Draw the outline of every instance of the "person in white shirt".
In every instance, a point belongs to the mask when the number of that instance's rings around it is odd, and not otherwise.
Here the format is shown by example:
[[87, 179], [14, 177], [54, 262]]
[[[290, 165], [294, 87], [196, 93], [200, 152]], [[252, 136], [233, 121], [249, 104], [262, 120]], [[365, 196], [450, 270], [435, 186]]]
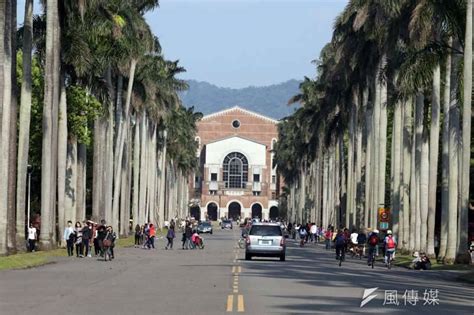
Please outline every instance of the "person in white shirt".
[[68, 221], [67, 224], [67, 226], [64, 231], [63, 238], [65, 241], [67, 245], [68, 256], [70, 257], [73, 256], [74, 242], [74, 229], [72, 226], [72, 221]]
[[354, 245], [358, 245], [358, 232], [357, 234], [356, 230], [353, 230], [350, 236], [351, 242]]
[[35, 227], [31, 224], [30, 223], [30, 227], [28, 229], [28, 239], [29, 251], [31, 252], [35, 252], [37, 236], [37, 231]]
[[315, 223], [312, 223], [310, 230], [311, 237], [311, 241], [314, 242], [316, 241], [317, 227]]

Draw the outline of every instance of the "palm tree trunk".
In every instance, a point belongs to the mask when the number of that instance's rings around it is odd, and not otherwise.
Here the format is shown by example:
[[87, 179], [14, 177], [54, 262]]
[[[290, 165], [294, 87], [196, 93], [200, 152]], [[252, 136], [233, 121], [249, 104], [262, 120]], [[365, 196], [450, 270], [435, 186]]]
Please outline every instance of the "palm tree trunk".
[[70, 135], [67, 145], [66, 175], [65, 182], [65, 216], [66, 220], [70, 220], [74, 223], [81, 218], [76, 218], [76, 214], [77, 188], [78, 181], [77, 180], [78, 171], [77, 166], [77, 141], [76, 136]]
[[143, 223], [139, 219], [139, 207], [138, 209], [139, 203], [139, 178], [140, 174], [139, 170], [140, 150], [140, 126], [139, 119], [135, 125], [135, 129], [133, 149], [133, 200], [132, 205], [133, 221], [134, 225]]
[[[59, 107], [58, 149], [58, 175], [57, 179], [58, 183], [58, 203], [57, 207], [58, 211], [58, 225], [60, 236], [63, 231], [66, 225], [66, 221], [70, 219], [65, 217], [65, 200], [66, 186], [67, 142], [68, 133], [67, 124], [67, 110], [66, 89], [64, 84], [61, 84], [61, 93]], [[60, 242], [61, 246], [65, 245], [64, 241], [61, 236]]]
[[[378, 145], [379, 143], [379, 153], [378, 164], [379, 162], [378, 171], [378, 181], [377, 185], [378, 189], [377, 205], [376, 210], [380, 207], [385, 207], [385, 186], [386, 174], [387, 152], [387, 125], [388, 121], [387, 114], [387, 82], [383, 80], [380, 84], [380, 120], [379, 131], [380, 135]], [[376, 212], [376, 219], [378, 214]]]
[[128, 175], [129, 153], [129, 142], [127, 141], [124, 145], [124, 155], [122, 163], [121, 183], [120, 204], [120, 223], [119, 228], [120, 226], [119, 232], [121, 236], [126, 236], [128, 233], [128, 226], [127, 211], [129, 214], [130, 210], [127, 207], [127, 199], [129, 198], [127, 184], [128, 186]]
[[165, 219], [165, 199], [166, 177], [166, 171], [167, 149], [167, 133], [166, 129], [163, 133], [163, 143], [164, 143], [161, 154], [162, 158], [161, 157], [160, 170], [160, 191], [158, 192], [160, 197], [159, 200], [159, 218], [163, 223]]
[[401, 206], [403, 210], [403, 239], [398, 243], [401, 243], [403, 248], [413, 250], [414, 246], [413, 227], [410, 223], [410, 218], [413, 218], [414, 210], [410, 205], [414, 205], [414, 198], [410, 197], [415, 193], [414, 186], [410, 184], [410, 179], [414, 177], [412, 170], [413, 152], [413, 117], [412, 119], [413, 98], [409, 98], [404, 105], [403, 122], [403, 159], [402, 188], [402, 193]]
[[[446, 254], [448, 235], [448, 223], [449, 201], [449, 123], [449, 115], [451, 79], [451, 54], [447, 55], [445, 67], [445, 77], [443, 101], [443, 112], [444, 116], [443, 121], [442, 144], [442, 177], [441, 184], [442, 188], [441, 195], [441, 216], [440, 225], [441, 223], [440, 232], [440, 247], [438, 257], [442, 262]], [[452, 44], [452, 38], [450, 38], [448, 44], [450, 47]]]
[[101, 143], [102, 145], [101, 136], [102, 132], [101, 129], [102, 125], [101, 122], [101, 118], [97, 118], [94, 122], [93, 149], [93, 170], [94, 174], [93, 178], [92, 205], [92, 219], [97, 222], [101, 219], [106, 218], [103, 212], [105, 209], [101, 206], [102, 192], [103, 170], [102, 166], [103, 166], [102, 160], [103, 150], [101, 150]]
[[86, 219], [86, 168], [87, 158], [86, 145], [79, 142], [78, 147], [78, 152], [77, 175], [77, 191], [76, 214], [76, 218], [78, 221], [82, 221]]
[[369, 190], [371, 194], [371, 224], [374, 228], [378, 228], [377, 218], [378, 198], [378, 190], [379, 178], [380, 164], [379, 160], [380, 156], [380, 123], [381, 101], [381, 94], [380, 87], [378, 69], [375, 81], [375, 92], [374, 109], [372, 125], [372, 130], [373, 134], [372, 139], [372, 165], [373, 169], [371, 172], [371, 189]]
[[[460, 127], [459, 106], [457, 96], [459, 85], [457, 68], [458, 68], [460, 57], [456, 54], [451, 55], [451, 82], [449, 114], [449, 178], [448, 185], [449, 189], [448, 222], [448, 235], [445, 262], [450, 264], [454, 262], [458, 245], [458, 197], [459, 189], [458, 182], [460, 143]], [[456, 40], [453, 45], [454, 49], [459, 49], [461, 44]]]
[[472, 89], [472, 35], [472, 26], [473, 4], [473, 0], [467, 0], [466, 15], [465, 41], [464, 54], [463, 81], [463, 102], [462, 125], [462, 155], [460, 163], [462, 168], [461, 177], [460, 197], [461, 199], [458, 230], [459, 234], [458, 253], [463, 254], [467, 253], [468, 247], [468, 234], [469, 214], [468, 216], [470, 201], [469, 196], [471, 152], [471, 145], [472, 137], [471, 133]]
[[440, 109], [441, 85], [441, 76], [440, 65], [438, 64], [434, 70], [433, 75], [433, 89], [431, 111], [430, 143], [429, 162], [429, 174], [428, 203], [428, 221], [427, 244], [427, 253], [431, 258], [435, 258], [434, 242], [435, 232], [436, 203], [437, 181], [439, 147], [439, 131]]
[[8, 249], [9, 253], [16, 253], [16, 193], [17, 157], [17, 131], [18, 109], [18, 102], [17, 75], [16, 71], [17, 67], [16, 56], [16, 31], [17, 19], [16, 15], [17, 7], [17, 0], [11, 0], [11, 17], [10, 21], [11, 47], [11, 80], [11, 87], [12, 87], [10, 109], [11, 113], [10, 126], [9, 155], [9, 159], [8, 182], [9, 180], [8, 191]]
[[140, 173], [140, 179], [139, 202], [139, 218], [140, 222], [146, 222], [147, 219], [146, 214], [146, 203], [147, 181], [147, 169], [146, 162], [148, 153], [146, 143], [147, 145], [147, 119], [145, 111], [142, 115], [141, 125], [140, 129], [141, 135], [141, 142]]
[[28, 158], [30, 129], [32, 88], [32, 42], [33, 20], [33, 0], [25, 0], [25, 17], [23, 29], [23, 47], [22, 68], [23, 73], [21, 89], [19, 127], [18, 150], [17, 180], [16, 209], [16, 242], [18, 250], [25, 249], [23, 245], [26, 238], [26, 227], [28, 223], [25, 218], [27, 174]]
[[113, 204], [112, 208], [113, 213], [118, 213], [119, 203], [120, 185], [121, 163], [123, 156], [123, 150], [125, 138], [126, 138], [127, 128], [130, 115], [130, 108], [132, 92], [134, 80], [137, 61], [134, 59], [132, 59], [130, 64], [129, 75], [129, 79], [127, 89], [126, 101], [124, 110], [124, 114], [126, 119], [125, 123], [118, 127], [119, 132], [118, 139], [118, 146], [116, 150], [116, 153], [118, 157], [117, 164], [115, 168], [115, 172], [114, 176], [115, 180], [115, 185], [113, 193]]
[[[366, 108], [366, 115], [365, 119], [366, 125], [365, 130], [365, 134], [364, 138], [366, 139], [365, 152], [366, 152], [365, 157], [365, 189], [364, 196], [365, 194], [364, 217], [364, 226], [368, 228], [371, 223], [371, 207], [372, 175], [372, 168], [373, 164], [372, 157], [372, 149], [373, 131], [371, 121], [372, 123], [372, 114], [370, 109]], [[374, 225], [373, 228], [377, 228]]]
[[[41, 180], [41, 217], [40, 244], [43, 249], [50, 249], [52, 246], [52, 232], [53, 234], [52, 220], [54, 208], [51, 197], [55, 189], [51, 180], [51, 176], [54, 167], [52, 159], [53, 149], [53, 117], [54, 95], [53, 91], [54, 87], [54, 52], [55, 22], [58, 18], [58, 4], [57, 0], [48, 0], [46, 3], [46, 10], [47, 14], [46, 21], [46, 47], [44, 77], [44, 100], [42, 125], [43, 129]], [[2, 175], [0, 178], [4, 178]]]
[[421, 247], [421, 242], [422, 206], [422, 202], [423, 196], [421, 196], [421, 178], [422, 174], [421, 169], [422, 158], [423, 136], [423, 128], [424, 106], [424, 96], [422, 93], [418, 93], [416, 100], [415, 128], [415, 168], [416, 188], [416, 193], [415, 222], [416, 226], [415, 233], [415, 249], [420, 251]]
[[427, 249], [428, 218], [428, 207], [429, 177], [429, 169], [430, 165], [429, 154], [430, 146], [429, 148], [428, 134], [427, 130], [423, 130], [422, 141], [420, 171], [420, 210], [421, 218], [420, 241], [420, 250], [426, 253]]
[[415, 111], [415, 118], [413, 118], [411, 125], [411, 156], [410, 167], [410, 196], [409, 200], [410, 212], [410, 223], [409, 246], [409, 250], [412, 251], [419, 248], [416, 248], [417, 220], [417, 212], [419, 211], [419, 207], [417, 201], [417, 192], [416, 167], [416, 130], [415, 126], [416, 116], [416, 109]]
[[393, 194], [391, 199], [392, 201], [392, 228], [393, 232], [400, 244], [400, 240], [403, 239], [403, 230], [399, 228], [403, 225], [403, 211], [400, 211], [401, 183], [401, 153], [402, 147], [401, 143], [402, 135], [402, 127], [403, 123], [402, 118], [402, 102], [398, 100], [395, 104], [394, 113], [392, 134], [393, 138], [392, 145], [393, 149], [393, 153], [391, 157], [393, 167], [391, 168], [393, 180], [392, 188]]

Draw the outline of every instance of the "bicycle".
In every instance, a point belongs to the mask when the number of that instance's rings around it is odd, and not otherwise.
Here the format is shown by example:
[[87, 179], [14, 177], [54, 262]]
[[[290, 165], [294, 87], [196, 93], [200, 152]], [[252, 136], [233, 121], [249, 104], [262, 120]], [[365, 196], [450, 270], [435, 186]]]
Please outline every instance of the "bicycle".
[[390, 251], [386, 251], [387, 263], [387, 268], [390, 270], [392, 266], [393, 254], [395, 252]]
[[340, 268], [342, 266], [342, 262], [345, 258], [345, 249], [343, 246], [338, 252], [338, 248], [336, 248], [337, 258], [337, 259], [339, 262], [338, 264]]

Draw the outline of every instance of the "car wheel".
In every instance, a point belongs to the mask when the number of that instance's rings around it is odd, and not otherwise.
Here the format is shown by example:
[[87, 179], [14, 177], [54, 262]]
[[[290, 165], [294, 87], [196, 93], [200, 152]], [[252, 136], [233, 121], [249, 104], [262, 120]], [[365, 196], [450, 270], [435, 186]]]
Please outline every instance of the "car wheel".
[[246, 253], [245, 256], [245, 260], [251, 260], [252, 258], [252, 256], [251, 255]]
[[281, 254], [283, 255], [280, 255], [280, 261], [285, 261], [285, 257], [286, 259], [285, 254]]
[[213, 233], [211, 230], [210, 234], [212, 235]]

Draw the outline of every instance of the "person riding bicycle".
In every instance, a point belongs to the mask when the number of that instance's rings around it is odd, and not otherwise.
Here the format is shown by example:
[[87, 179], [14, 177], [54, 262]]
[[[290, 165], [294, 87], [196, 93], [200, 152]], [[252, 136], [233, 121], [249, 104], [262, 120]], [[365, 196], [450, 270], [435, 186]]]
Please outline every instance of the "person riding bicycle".
[[301, 225], [299, 229], [300, 245], [300, 246], [304, 246], [305, 241], [306, 243], [306, 238], [308, 234], [305, 226], [303, 225]]
[[384, 240], [385, 255], [384, 260], [385, 264], [387, 264], [389, 255], [391, 260], [393, 259], [397, 243], [396, 242], [395, 238], [392, 234], [392, 232], [393, 231], [389, 230], [387, 231], [387, 235]]
[[335, 239], [334, 240], [336, 252], [336, 259], [339, 259], [340, 256], [342, 260], [344, 260], [345, 254], [345, 249], [348, 241], [345, 234], [342, 230], [339, 230], [336, 235]]
[[355, 254], [356, 248], [357, 248], [359, 243], [358, 242], [358, 234], [356, 230], [357, 229], [353, 229], [351, 234], [350, 235], [350, 250], [354, 252]]
[[368, 241], [368, 265], [370, 266], [372, 262], [372, 258], [374, 257], [377, 250], [377, 247], [380, 239], [379, 238], [379, 232], [376, 228], [374, 231], [369, 234]]

